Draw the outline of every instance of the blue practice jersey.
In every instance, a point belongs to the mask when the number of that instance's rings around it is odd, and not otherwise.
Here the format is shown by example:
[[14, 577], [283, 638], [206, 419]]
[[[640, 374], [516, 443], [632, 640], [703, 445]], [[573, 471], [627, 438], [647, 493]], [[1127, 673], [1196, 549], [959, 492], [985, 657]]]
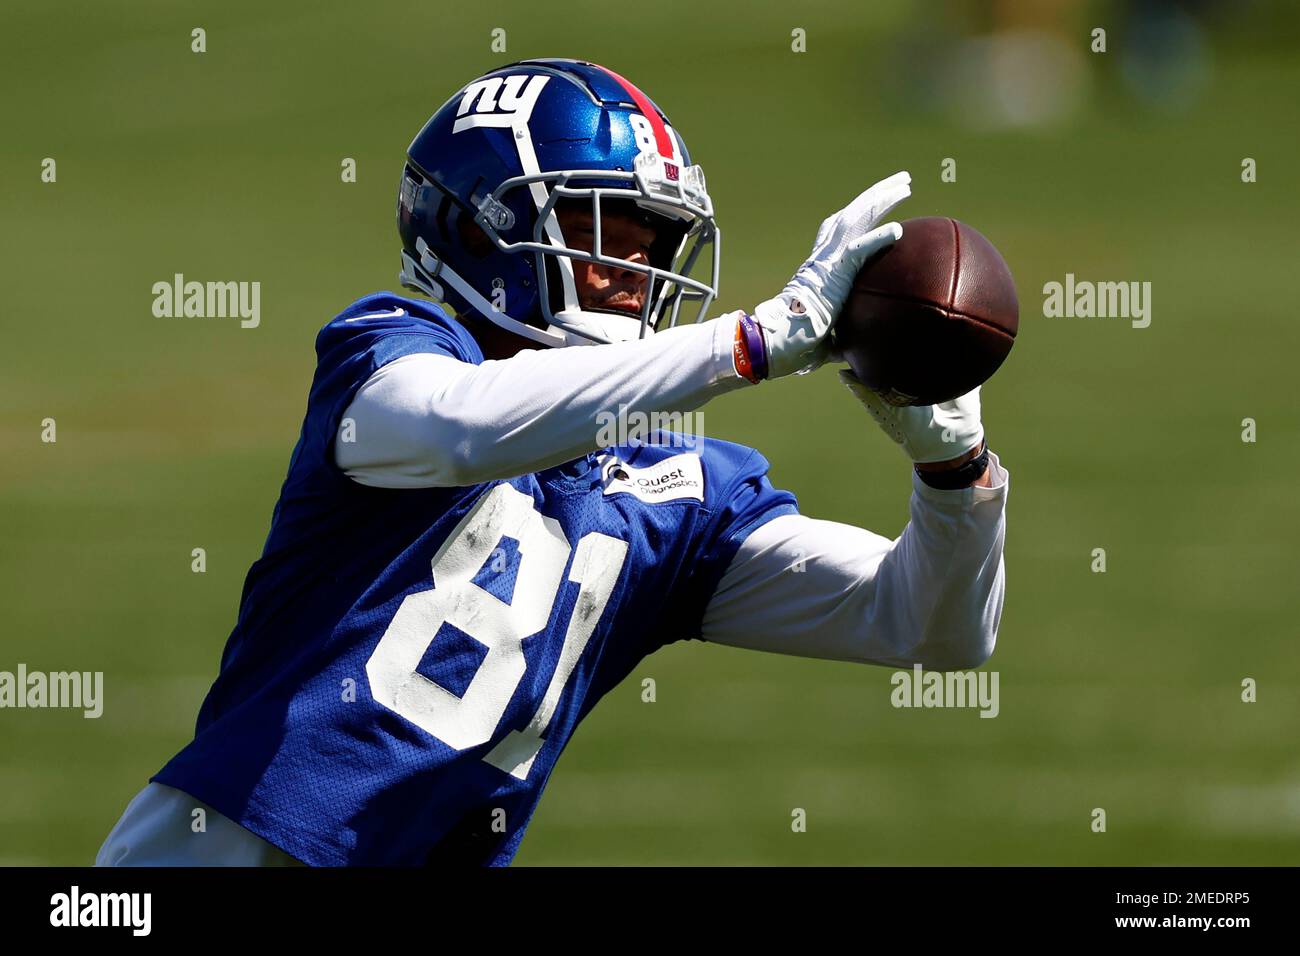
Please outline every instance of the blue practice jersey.
[[412, 353], [440, 353], [474, 364], [484, 357], [465, 327], [434, 305], [385, 293], [362, 298], [321, 330], [316, 343], [318, 362], [300, 439], [293, 453], [263, 553], [246, 576], [237, 623], [223, 651], [220, 672], [199, 713], [195, 739], [151, 779], [187, 792], [306, 863], [320, 865], [509, 864], [556, 761], [583, 716], [647, 655], [668, 642], [699, 637], [704, 608], [738, 546], [754, 527], [797, 508], [793, 495], [770, 486], [764, 457], [743, 446], [708, 439], [616, 446], [540, 473], [466, 487], [394, 490], [362, 486], [341, 473], [331, 452], [344, 412], [361, 385], [382, 365]]

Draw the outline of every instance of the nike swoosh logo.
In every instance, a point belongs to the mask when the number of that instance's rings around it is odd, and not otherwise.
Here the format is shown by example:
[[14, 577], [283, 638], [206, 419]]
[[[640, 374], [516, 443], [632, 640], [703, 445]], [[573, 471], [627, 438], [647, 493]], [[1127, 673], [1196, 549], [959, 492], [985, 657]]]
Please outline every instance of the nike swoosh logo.
[[351, 317], [344, 320], [346, 322], [357, 321], [362, 319], [392, 317], [399, 317], [407, 314], [403, 308], [398, 308], [393, 311], [389, 312], [372, 313]]

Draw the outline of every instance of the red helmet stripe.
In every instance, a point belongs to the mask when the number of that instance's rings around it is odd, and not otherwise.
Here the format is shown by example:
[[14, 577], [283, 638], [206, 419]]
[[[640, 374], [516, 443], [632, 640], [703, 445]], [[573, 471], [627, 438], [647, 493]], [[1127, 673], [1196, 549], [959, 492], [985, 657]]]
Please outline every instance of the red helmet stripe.
[[670, 161], [674, 152], [670, 135], [658, 111], [646, 96], [638, 88], [616, 72], [598, 64], [593, 64], [610, 75], [622, 85], [638, 108], [651, 124], [659, 154]]

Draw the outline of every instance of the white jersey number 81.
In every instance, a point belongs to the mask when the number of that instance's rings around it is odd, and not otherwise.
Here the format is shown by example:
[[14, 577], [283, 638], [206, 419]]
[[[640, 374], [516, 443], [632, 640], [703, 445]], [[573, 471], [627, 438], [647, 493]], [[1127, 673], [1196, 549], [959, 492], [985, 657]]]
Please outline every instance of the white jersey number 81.
[[[527, 668], [521, 642], [547, 626], [572, 549], [557, 521], [537, 512], [532, 498], [503, 482], [483, 496], [457, 526], [432, 560], [433, 589], [406, 596], [365, 666], [373, 699], [456, 750], [466, 749], [489, 742]], [[483, 759], [520, 779], [526, 778], [565, 687], [609, 600], [626, 557], [627, 542], [592, 531], [579, 540], [568, 579], [581, 586], [557, 666], [538, 709], [523, 730], [512, 730]], [[460, 697], [416, 671], [444, 621], [456, 627], [487, 647], [487, 654]], [[519, 541], [518, 567], [512, 601], [508, 604], [471, 582], [493, 555], [505, 535]]]

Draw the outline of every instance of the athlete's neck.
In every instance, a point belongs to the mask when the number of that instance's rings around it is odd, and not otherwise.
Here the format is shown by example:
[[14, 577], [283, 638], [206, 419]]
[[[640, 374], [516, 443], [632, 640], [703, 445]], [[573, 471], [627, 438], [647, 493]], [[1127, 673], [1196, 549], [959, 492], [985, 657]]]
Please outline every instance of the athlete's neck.
[[467, 315], [459, 318], [477, 342], [486, 360], [494, 360], [508, 358], [523, 350], [545, 348], [546, 346], [513, 333], [477, 316]]

